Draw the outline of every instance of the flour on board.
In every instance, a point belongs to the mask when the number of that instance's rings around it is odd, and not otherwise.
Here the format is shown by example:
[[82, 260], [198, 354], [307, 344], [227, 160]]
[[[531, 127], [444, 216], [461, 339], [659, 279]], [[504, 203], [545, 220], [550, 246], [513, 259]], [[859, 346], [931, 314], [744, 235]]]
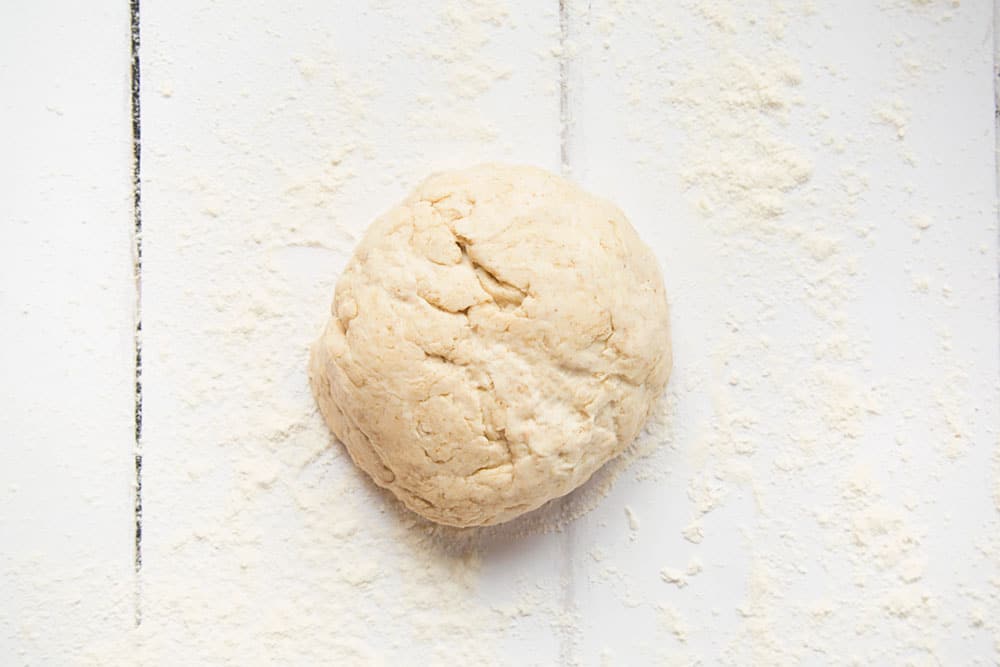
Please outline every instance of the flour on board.
[[[710, 548], [729, 505], [748, 502], [757, 516], [739, 529], [748, 566], [744, 630], [721, 652], [724, 663], [775, 663], [833, 654], [845, 632], [857, 637], [849, 661], [901, 661], [914, 654], [935, 657], [949, 641], [934, 586], [944, 587], [952, 600], [971, 587], [958, 582], [983, 578], [967, 567], [949, 574], [931, 556], [932, 532], [959, 520], [920, 492], [921, 485], [944, 482], [951, 468], [984, 457], [983, 433], [997, 433], [978, 411], [971, 378], [946, 329], [926, 338], [935, 361], [931, 373], [885, 362], [895, 352], [867, 326], [873, 269], [869, 255], [902, 263], [908, 278], [899, 289], [944, 320], [953, 289], [945, 266], [922, 244], [943, 242], [942, 224], [957, 225], [956, 215], [927, 201], [908, 181], [910, 170], [930, 159], [912, 147], [930, 128], [901, 98], [943, 72], [925, 49], [928, 36], [959, 17], [957, 2], [883, 2], [881, 12], [907, 20], [892, 41], [893, 70], [875, 107], [858, 109], [808, 96], [818, 75], [840, 83], [848, 101], [853, 93], [843, 67], [792, 42], [851, 21], [825, 9], [780, 3], [691, 2], [669, 7], [607, 3], [583, 15], [594, 27], [593, 59], [627, 81], [618, 103], [629, 122], [623, 129], [640, 174], [646, 170], [678, 177], [708, 233], [706, 263], [726, 277], [717, 325], [730, 331], [713, 339], [717, 349], [707, 365], [685, 358], [681, 349], [669, 398], [689, 419], [672, 421], [665, 448], [647, 458], [636, 479], [686, 484], [691, 521], [676, 528], [696, 549]], [[895, 188], [911, 200], [896, 220], [872, 220], [870, 202]], [[974, 537], [977, 563], [995, 573], [999, 561], [994, 518], [992, 533]], [[913, 240], [911, 249], [892, 259], [876, 252], [886, 237]], [[834, 572], [837, 582], [800, 608], [803, 591]], [[711, 414], [701, 425], [690, 420], [696, 396], [709, 396]], [[915, 448], [931, 448], [939, 469], [916, 468]], [[975, 599], [988, 599], [1000, 619], [997, 591], [979, 587]], [[676, 31], [692, 14], [700, 18], [695, 35]], [[811, 480], [813, 505], [800, 500], [802, 480]], [[734, 564], [706, 563], [706, 574], [719, 576]], [[684, 574], [668, 567], [660, 575], [679, 586]], [[898, 155], [899, 167], [874, 163], [875, 156]], [[661, 103], [671, 122], [641, 110]], [[930, 322], [910, 320], [902, 328], [931, 331]], [[710, 640], [692, 629], [687, 645]], [[790, 309], [805, 309], [812, 318], [789, 317]], [[627, 42], [632, 48], [622, 57], [615, 47]], [[905, 170], [887, 181], [884, 169]], [[704, 51], [687, 56], [692, 40]], [[671, 138], [672, 127], [684, 130], [681, 140]], [[788, 340], [789, 323], [799, 342]], [[641, 14], [644, 30], [632, 28]]]
[[[647, 615], [656, 632], [647, 649], [651, 660], [728, 664], [851, 661], [866, 663], [934, 662], [953, 639], [1000, 643], [1000, 443], [975, 399], [998, 388], [975, 385], [959, 354], [963, 333], [922, 319], [895, 323], [925, 342], [935, 372], [907, 370], [866, 323], [881, 314], [861, 289], [883, 237], [899, 233], [909, 241], [893, 296], [948, 314], [950, 275], [935, 249], [958, 219], [912, 191], [897, 221], [873, 220], [869, 202], [905, 186], [910, 171], [932, 159], [913, 147], [926, 130], [920, 111], [895, 103], [900, 87], [920, 85], [939, 70], [921, 52], [921, 35], [888, 35], [884, 45], [896, 65], [883, 103], [845, 118], [845, 105], [810, 97], [820, 76], [851, 95], [844, 66], [794, 42], [802, 34], [822, 36], [850, 18], [812, 3], [692, 1], [567, 3], [574, 38], [561, 44], [556, 3], [547, 11], [549, 30], [528, 62], [550, 74], [525, 103], [558, 107], [558, 61], [608, 63], [623, 92], [609, 103], [622, 127], [625, 157], [600, 155], [684, 190], [673, 224], [696, 226], [706, 254], [697, 279], [716, 286], [713, 301], [701, 358], [678, 358], [678, 375], [637, 443], [578, 492], [508, 526], [462, 531], [431, 526], [408, 513], [358, 474], [318, 417], [306, 385], [304, 361], [336, 277], [372, 213], [363, 207], [376, 185], [413, 183], [428, 167], [414, 128], [458, 165], [479, 161], [485, 148], [518, 156], [486, 112], [491, 93], [518, 77], [518, 68], [497, 55], [499, 42], [533, 26], [502, 3], [484, 0], [406, 15], [421, 36], [391, 61], [347, 62], [338, 44], [312, 40], [286, 64], [288, 76], [260, 113], [238, 126], [219, 122], [207, 135], [226, 159], [197, 158], [198, 141], [150, 153], [150, 192], [169, 200], [162, 214], [190, 225], [147, 225], [150, 272], [170, 261], [187, 273], [182, 281], [150, 275], [174, 310], [148, 314], [149, 381], [176, 384], [170, 420], [150, 402], [147, 454], [146, 504], [150, 529], [140, 586], [144, 622], [118, 644], [82, 648], [82, 662], [158, 664], [181, 653], [201, 662], [391, 664], [418, 646], [429, 665], [503, 663], [496, 646], [525, 639], [536, 628], [561, 638], [576, 636], [588, 618], [565, 597], [569, 584], [524, 575], [499, 594], [484, 594], [491, 559], [511, 558], [511, 544], [540, 560], [550, 556], [538, 538], [589, 516], [623, 475], [678, 489], [680, 507], [642, 508], [642, 536], [636, 516], [616, 505], [606, 534], [619, 530], [622, 542], [587, 546], [571, 565], [592, 587], [612, 590], [624, 609]], [[997, 511], [990, 521], [963, 529], [968, 564], [941, 563], [928, 547], [935, 533], [963, 521], [962, 507], [945, 508], [922, 490], [960, 466], [982, 464], [983, 432], [992, 433], [992, 493]], [[171, 91], [148, 105], [189, 104], [188, 77], [151, 43], [143, 60], [152, 90]], [[962, 16], [956, 3], [892, 0], [881, 11], [923, 21], [930, 34]], [[655, 552], [662, 561], [689, 565], [646, 571], [627, 567], [615, 558], [669, 533], [677, 553]], [[384, 78], [391, 67], [448, 83], [408, 100]], [[199, 118], [242, 118], [242, 99], [184, 110]], [[899, 151], [899, 179], [888, 181], [873, 156]], [[736, 548], [721, 562], [706, 555], [723, 534]], [[622, 54], [640, 38], [654, 45], [644, 60]], [[939, 466], [930, 473], [912, 464], [922, 446]], [[371, 9], [388, 22], [400, 6], [379, 0]], [[703, 591], [717, 580], [731, 598], [711, 599]], [[567, 640], [565, 662], [582, 658]]]

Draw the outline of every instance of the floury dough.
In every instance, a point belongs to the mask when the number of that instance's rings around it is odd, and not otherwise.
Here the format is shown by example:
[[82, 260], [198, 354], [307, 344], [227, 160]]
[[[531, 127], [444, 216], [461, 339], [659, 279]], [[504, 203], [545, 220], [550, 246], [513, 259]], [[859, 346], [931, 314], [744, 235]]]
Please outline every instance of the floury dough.
[[671, 365], [668, 308], [656, 259], [618, 208], [537, 167], [490, 165], [432, 175], [403, 202], [373, 222], [336, 285], [331, 318], [311, 352], [310, 382], [324, 418], [360, 467], [414, 511], [431, 520], [459, 527], [504, 522], [575, 489], [634, 439], [667, 382]]

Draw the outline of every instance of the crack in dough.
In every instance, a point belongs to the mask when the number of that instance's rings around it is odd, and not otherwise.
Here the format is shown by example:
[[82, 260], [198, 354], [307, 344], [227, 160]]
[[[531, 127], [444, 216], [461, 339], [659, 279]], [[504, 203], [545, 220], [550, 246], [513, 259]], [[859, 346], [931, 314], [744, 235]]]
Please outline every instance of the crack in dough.
[[330, 322], [311, 350], [310, 381], [321, 412], [356, 464], [413, 510], [434, 521], [455, 526], [486, 525], [506, 521], [575, 489], [634, 439], [668, 380], [671, 363], [667, 303], [656, 259], [617, 208], [553, 174], [531, 167], [483, 165], [430, 176], [407, 199], [372, 223], [337, 284]]

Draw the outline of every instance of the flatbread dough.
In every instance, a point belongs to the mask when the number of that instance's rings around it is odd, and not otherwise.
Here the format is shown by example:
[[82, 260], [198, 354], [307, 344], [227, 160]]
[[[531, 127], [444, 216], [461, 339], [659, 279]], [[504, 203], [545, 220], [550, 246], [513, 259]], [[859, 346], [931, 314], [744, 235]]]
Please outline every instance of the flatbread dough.
[[454, 526], [486, 525], [507, 521], [575, 489], [634, 439], [668, 380], [671, 364], [667, 302], [657, 261], [618, 208], [551, 173], [530, 167], [489, 164], [430, 176], [409, 198], [372, 223], [336, 286], [331, 319], [310, 353], [310, 382], [322, 414], [358, 466], [417, 513], [433, 521]]

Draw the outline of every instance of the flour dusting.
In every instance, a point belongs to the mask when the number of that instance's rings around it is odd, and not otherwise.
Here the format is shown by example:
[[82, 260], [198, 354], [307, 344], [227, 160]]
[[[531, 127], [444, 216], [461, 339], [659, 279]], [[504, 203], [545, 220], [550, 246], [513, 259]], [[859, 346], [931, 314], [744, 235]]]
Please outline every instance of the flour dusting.
[[[937, 664], [977, 655], [987, 665], [1000, 655], [1000, 439], [994, 338], [986, 350], [976, 332], [996, 324], [996, 253], [995, 179], [955, 183], [962, 157], [983, 160], [982, 137], [959, 146], [935, 143], [974, 111], [939, 103], [969, 93], [989, 71], [976, 3], [890, 0], [848, 10], [836, 3], [599, 1], [558, 3], [472, 2], [351, 4], [319, 10], [254, 0], [238, 11], [214, 4], [173, 15], [143, 6], [144, 393], [143, 565], [137, 579], [142, 623], [123, 637], [82, 647], [78, 660], [89, 663], [512, 664], [525, 654], [542, 664]], [[432, 525], [412, 515], [358, 472], [318, 415], [306, 381], [307, 350], [327, 316], [333, 285], [367, 224], [430, 171], [497, 159], [557, 168], [565, 151], [573, 178], [619, 202], [663, 264], [677, 341], [675, 376], [639, 439], [579, 490], [507, 525], [465, 531]], [[108, 587], [124, 607], [133, 603], [128, 592]], [[967, 196], [938, 201], [939, 186]], [[842, 48], [854, 38], [863, 64]], [[560, 126], [560, 99], [568, 104], [565, 133]]]

